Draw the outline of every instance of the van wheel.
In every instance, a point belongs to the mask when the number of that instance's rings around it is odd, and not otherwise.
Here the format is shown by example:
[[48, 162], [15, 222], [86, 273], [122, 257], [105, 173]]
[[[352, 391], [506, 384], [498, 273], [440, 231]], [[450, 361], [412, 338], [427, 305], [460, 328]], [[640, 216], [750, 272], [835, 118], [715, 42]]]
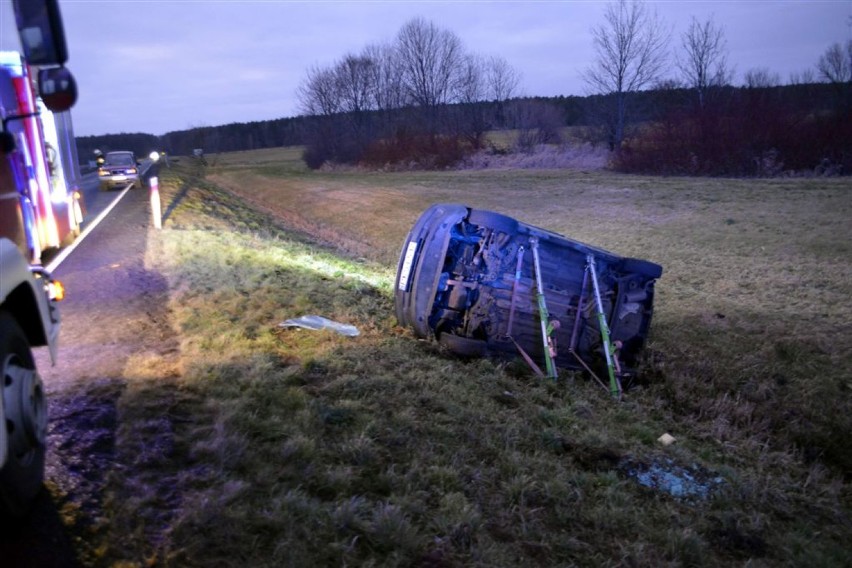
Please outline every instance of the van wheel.
[[660, 277], [662, 274], [662, 267], [652, 262], [640, 259], [632, 258], [624, 258], [621, 265], [622, 270], [626, 272], [636, 273], [646, 277], [655, 279]]
[[493, 212], [474, 209], [469, 214], [468, 221], [473, 224], [508, 234], [513, 235], [517, 232], [519, 224], [517, 220], [508, 216]]
[[487, 354], [487, 342], [483, 340], [469, 338], [448, 333], [442, 333], [438, 339], [439, 344], [445, 347], [457, 355], [464, 357], [478, 358], [483, 357]]

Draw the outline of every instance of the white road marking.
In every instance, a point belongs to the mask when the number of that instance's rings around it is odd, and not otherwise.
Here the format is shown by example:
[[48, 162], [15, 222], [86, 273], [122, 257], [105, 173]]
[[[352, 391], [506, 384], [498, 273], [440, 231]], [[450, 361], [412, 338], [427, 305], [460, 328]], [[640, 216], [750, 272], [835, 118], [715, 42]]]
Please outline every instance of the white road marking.
[[54, 272], [58, 267], [76, 248], [88, 235], [110, 212], [132, 187], [132, 184], [128, 184], [126, 188], [92, 221], [74, 241], [71, 245], [61, 251], [45, 268], [50, 273]]
[[[85, 238], [109, 213], [133, 186], [133, 184], [128, 184], [125, 188], [83, 231], [74, 241], [71, 245], [61, 251], [45, 268], [50, 274], [58, 268], [58, 267]], [[145, 170], [138, 173], [140, 181], [153, 164], [148, 162]]]

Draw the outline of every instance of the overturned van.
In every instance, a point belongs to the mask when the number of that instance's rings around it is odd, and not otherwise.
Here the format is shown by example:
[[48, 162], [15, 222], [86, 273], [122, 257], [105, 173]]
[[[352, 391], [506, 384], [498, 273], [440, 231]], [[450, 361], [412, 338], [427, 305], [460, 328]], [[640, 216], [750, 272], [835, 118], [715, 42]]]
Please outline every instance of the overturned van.
[[402, 246], [395, 284], [395, 306], [397, 321], [422, 338], [432, 337], [452, 351], [463, 356], [507, 355], [523, 357], [536, 372], [556, 377], [556, 367], [611, 376], [614, 391], [619, 378], [633, 373], [647, 338], [653, 311], [654, 283], [662, 275], [662, 267], [650, 261], [622, 257], [497, 213], [475, 209], [459, 204], [436, 204], [426, 210], [416, 222]]

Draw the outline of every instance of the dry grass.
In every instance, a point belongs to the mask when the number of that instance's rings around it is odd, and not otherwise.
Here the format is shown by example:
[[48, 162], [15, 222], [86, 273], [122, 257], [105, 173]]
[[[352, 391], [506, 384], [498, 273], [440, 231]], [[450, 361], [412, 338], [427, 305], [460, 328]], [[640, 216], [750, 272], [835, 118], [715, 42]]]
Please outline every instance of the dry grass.
[[[850, 561], [850, 405], [852, 260], [847, 226], [852, 200], [848, 180], [718, 180], [632, 177], [600, 171], [526, 170], [396, 173], [306, 172], [292, 149], [215, 157], [204, 180], [187, 178], [184, 170], [163, 172], [160, 189], [167, 200], [184, 195], [150, 245], [150, 264], [169, 278], [174, 325], [181, 339], [180, 398], [169, 412], [180, 417], [168, 478], [180, 496], [165, 519], [164, 537], [124, 559], [199, 566], [414, 565], [424, 566], [611, 565], [842, 565]], [[622, 254], [647, 258], [663, 265], [644, 381], [619, 405], [582, 377], [563, 375], [557, 385], [532, 378], [521, 364], [456, 360], [394, 326], [390, 290], [398, 250], [408, 229], [427, 204], [448, 200], [500, 211]], [[636, 483], [631, 467], [663, 463], [723, 479], [708, 498], [679, 499]], [[276, 328], [283, 319], [313, 312], [360, 327], [359, 338]], [[664, 450], [654, 440], [667, 431], [679, 440]], [[124, 403], [144, 405], [146, 394], [141, 388]]]

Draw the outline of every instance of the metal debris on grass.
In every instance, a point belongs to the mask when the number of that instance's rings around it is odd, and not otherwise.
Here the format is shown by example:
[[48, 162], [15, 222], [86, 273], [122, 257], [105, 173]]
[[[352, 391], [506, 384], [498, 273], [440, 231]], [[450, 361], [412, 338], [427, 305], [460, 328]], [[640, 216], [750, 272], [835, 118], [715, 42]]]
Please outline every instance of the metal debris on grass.
[[360, 334], [359, 330], [353, 325], [339, 323], [317, 315], [306, 315], [297, 318], [289, 319], [279, 324], [278, 327], [286, 328], [289, 327], [297, 327], [312, 330], [316, 330], [329, 329], [345, 336], [354, 337]]

